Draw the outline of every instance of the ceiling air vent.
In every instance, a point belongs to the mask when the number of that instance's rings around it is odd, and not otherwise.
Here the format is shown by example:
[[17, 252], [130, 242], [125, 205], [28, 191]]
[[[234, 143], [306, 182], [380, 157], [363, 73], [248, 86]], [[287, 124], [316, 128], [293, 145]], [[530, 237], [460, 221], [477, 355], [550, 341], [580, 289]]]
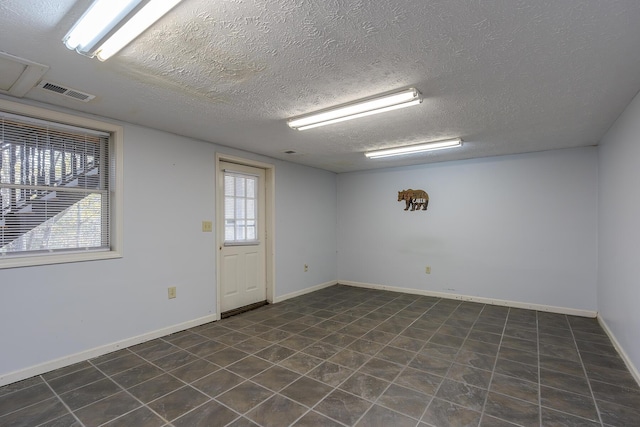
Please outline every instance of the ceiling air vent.
[[95, 98], [95, 96], [81, 91], [43, 80], [36, 86], [39, 88], [62, 95], [66, 97], [85, 102], [88, 102]]
[[299, 152], [301, 151], [289, 150], [285, 150], [281, 152], [289, 156], [301, 156], [305, 153]]
[[32, 89], [47, 71], [49, 67], [45, 65], [41, 64], [0, 51], [0, 93], [11, 95], [17, 97], [23, 97], [28, 91]]

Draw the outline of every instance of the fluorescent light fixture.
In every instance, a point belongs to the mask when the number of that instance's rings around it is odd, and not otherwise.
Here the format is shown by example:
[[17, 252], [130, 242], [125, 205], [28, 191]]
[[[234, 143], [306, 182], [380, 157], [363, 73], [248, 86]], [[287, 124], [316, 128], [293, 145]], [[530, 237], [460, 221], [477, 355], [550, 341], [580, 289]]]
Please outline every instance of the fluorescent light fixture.
[[132, 17], [114, 33], [98, 48], [94, 50], [95, 46], [101, 42], [107, 34], [111, 33], [143, 0], [96, 0], [82, 17], [63, 39], [66, 46], [70, 49], [74, 49], [79, 53], [91, 56], [96, 56], [99, 60], [104, 61], [116, 53], [128, 44], [180, 2], [182, 0], [150, 0]]
[[104, 61], [119, 51], [164, 15], [182, 0], [152, 0], [146, 5], [124, 25], [98, 49], [96, 54], [99, 60]]
[[369, 158], [380, 158], [405, 155], [415, 154], [424, 152], [449, 148], [460, 147], [462, 144], [462, 139], [458, 138], [445, 140], [431, 142], [420, 144], [398, 147], [387, 149], [366, 152], [365, 156]]
[[359, 101], [339, 106], [331, 109], [289, 120], [287, 123], [291, 128], [299, 130], [304, 130], [371, 115], [406, 107], [419, 104], [423, 101], [421, 95], [415, 88], [410, 88], [405, 90]]
[[82, 54], [89, 54], [102, 38], [109, 32], [139, 4], [142, 0], [96, 0], [83, 15], [70, 31], [64, 36], [63, 41], [68, 48], [76, 51]]

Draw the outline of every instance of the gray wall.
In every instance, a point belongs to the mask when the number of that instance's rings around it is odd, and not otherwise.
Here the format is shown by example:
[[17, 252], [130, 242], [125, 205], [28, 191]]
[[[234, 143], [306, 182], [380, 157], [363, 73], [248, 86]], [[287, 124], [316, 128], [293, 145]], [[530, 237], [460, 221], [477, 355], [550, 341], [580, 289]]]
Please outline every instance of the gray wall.
[[605, 137], [599, 149], [599, 260], [598, 283], [598, 306], [600, 314], [636, 368], [636, 378], [638, 378], [637, 369], [640, 365], [640, 276], [638, 272], [638, 265], [640, 258], [640, 191], [637, 187], [640, 183], [640, 96], [637, 95]]
[[[597, 151], [594, 147], [537, 153], [343, 174], [338, 175], [338, 280], [487, 298], [592, 311], [596, 311], [597, 237]], [[404, 212], [404, 202], [397, 202], [397, 191], [408, 188], [421, 188], [430, 194], [428, 211]], [[425, 274], [426, 265], [433, 267], [430, 275]]]
[[[336, 174], [289, 163], [282, 162], [282, 167], [276, 166], [276, 200], [278, 208], [276, 214], [276, 251], [278, 255], [276, 263], [276, 276], [277, 296], [287, 295], [312, 286], [335, 281], [337, 277], [337, 263], [336, 248], [337, 244], [336, 225], [337, 200], [336, 191]], [[304, 271], [304, 264], [308, 265], [308, 272]]]
[[[275, 164], [275, 200], [276, 229], [275, 250], [276, 298], [336, 279], [336, 174], [279, 161], [129, 124], [124, 124], [124, 257], [120, 259], [0, 270], [1, 297], [0, 302], [0, 344], [0, 379], [7, 374], [166, 328], [214, 315], [216, 310], [215, 234], [201, 232], [201, 220], [211, 220], [215, 224], [215, 153], [219, 152]], [[167, 300], [167, 290], [168, 286], [177, 286], [177, 299]], [[310, 198], [314, 204], [310, 209], [297, 205]], [[311, 266], [308, 273], [303, 272], [304, 262]]]
[[[338, 279], [370, 284], [584, 310], [598, 310], [633, 364], [640, 367], [640, 313], [637, 309], [640, 293], [635, 267], [640, 249], [640, 201], [633, 186], [640, 181], [640, 100], [637, 96], [598, 148], [584, 148], [336, 175], [125, 123], [124, 255], [123, 259], [1, 270], [0, 328], [0, 376], [127, 339], [213, 315], [216, 307], [215, 234], [201, 232], [201, 220], [215, 220], [215, 151], [275, 164], [276, 180], [276, 298]], [[405, 212], [401, 203], [396, 201], [397, 191], [409, 187], [425, 188], [432, 198], [427, 212]], [[178, 286], [178, 299], [167, 300], [167, 286]], [[432, 274], [425, 275], [425, 265], [432, 266]]]

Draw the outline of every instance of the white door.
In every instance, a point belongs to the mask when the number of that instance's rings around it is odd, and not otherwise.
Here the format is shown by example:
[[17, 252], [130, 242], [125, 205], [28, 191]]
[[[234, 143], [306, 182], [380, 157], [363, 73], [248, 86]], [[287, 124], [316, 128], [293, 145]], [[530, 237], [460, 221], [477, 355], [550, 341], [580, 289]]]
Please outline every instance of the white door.
[[258, 302], [266, 301], [266, 261], [265, 242], [266, 236], [265, 223], [265, 170], [232, 163], [220, 162], [222, 188], [217, 189], [223, 193], [223, 240], [220, 246], [221, 268], [220, 300], [221, 313]]

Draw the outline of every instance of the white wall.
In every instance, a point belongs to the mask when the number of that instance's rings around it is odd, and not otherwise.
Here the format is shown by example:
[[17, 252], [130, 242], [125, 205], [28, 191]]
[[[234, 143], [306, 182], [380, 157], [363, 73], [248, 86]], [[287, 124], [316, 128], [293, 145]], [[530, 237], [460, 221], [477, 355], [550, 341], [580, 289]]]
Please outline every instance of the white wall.
[[[216, 307], [215, 234], [201, 232], [201, 220], [211, 220], [215, 225], [215, 151], [258, 160], [276, 165], [276, 297], [336, 279], [335, 233], [336, 207], [335, 174], [254, 155], [138, 126], [124, 124], [124, 257], [120, 259], [0, 270], [0, 344], [0, 384], [19, 379], [16, 372], [155, 331], [213, 317]], [[315, 195], [312, 211], [293, 205], [308, 196], [307, 189]], [[166, 289], [177, 285], [177, 299], [168, 300]], [[311, 265], [306, 277], [301, 274], [304, 262]]]
[[[634, 267], [640, 250], [640, 200], [630, 185], [640, 181], [640, 100], [637, 96], [598, 148], [584, 148], [343, 174], [338, 175], [125, 123], [124, 258], [113, 260], [0, 270], [0, 344], [0, 384], [11, 373], [130, 338], [215, 315], [216, 282], [214, 233], [201, 233], [201, 220], [215, 220], [215, 151], [276, 165], [276, 298], [339, 279], [349, 281], [586, 310], [598, 310], [634, 364], [640, 367], [639, 313], [640, 289]], [[402, 203], [396, 201], [397, 191], [408, 187], [423, 188], [431, 194], [428, 212], [404, 212]], [[178, 299], [167, 300], [167, 286], [178, 286]], [[431, 265], [433, 274], [425, 275], [424, 266]]]
[[[336, 230], [337, 212], [336, 174], [297, 165], [288, 164], [286, 168], [276, 167], [276, 201], [279, 208], [276, 217], [276, 251], [279, 255], [276, 264], [276, 296], [284, 296], [312, 286], [337, 281], [337, 258], [336, 254], [337, 240]], [[308, 264], [308, 272], [304, 271], [304, 264]]]
[[[591, 311], [596, 311], [597, 240], [597, 152], [595, 148], [574, 149], [342, 174], [338, 176], [338, 280], [495, 299]], [[425, 189], [431, 197], [428, 211], [404, 212], [404, 202], [397, 202], [397, 191], [409, 188]], [[430, 275], [425, 274], [426, 265], [433, 267]]]
[[598, 304], [600, 315], [613, 333], [629, 359], [636, 367], [640, 367], [640, 275], [638, 271], [640, 252], [640, 200], [638, 186], [640, 182], [640, 96], [636, 96], [604, 138], [599, 148], [599, 261], [598, 284]]

